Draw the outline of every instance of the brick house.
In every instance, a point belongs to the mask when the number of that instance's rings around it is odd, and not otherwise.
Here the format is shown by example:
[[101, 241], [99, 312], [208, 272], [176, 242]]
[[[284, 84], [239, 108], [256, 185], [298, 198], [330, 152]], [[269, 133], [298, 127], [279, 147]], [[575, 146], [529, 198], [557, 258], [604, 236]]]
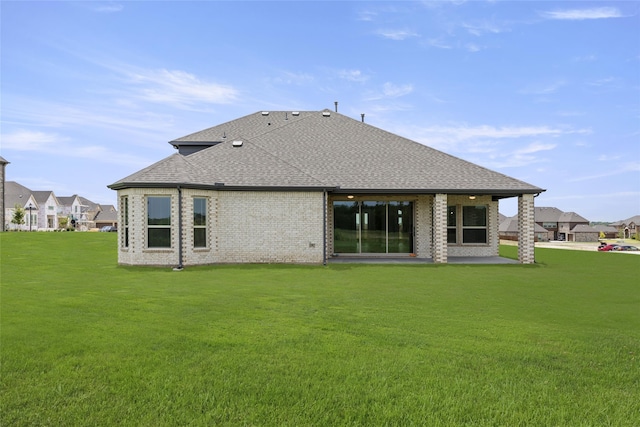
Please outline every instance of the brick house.
[[448, 257], [498, 257], [499, 199], [518, 197], [519, 239], [519, 262], [526, 264], [534, 262], [534, 199], [543, 189], [490, 170], [329, 110], [298, 112], [293, 111], [259, 112], [171, 141], [178, 152], [108, 186], [118, 192], [119, 231], [118, 262], [125, 265], [179, 266], [220, 263], [325, 263], [333, 257], [416, 257], [446, 264]]
[[599, 238], [599, 231], [590, 226], [590, 221], [574, 212], [564, 212], [557, 208], [553, 207], [535, 207], [535, 222], [544, 228], [548, 231], [548, 240], [559, 240], [581, 242], [597, 242]]
[[610, 225], [616, 228], [617, 232], [617, 237], [626, 238], [640, 238], [640, 214], [632, 217], [625, 220], [615, 222]]

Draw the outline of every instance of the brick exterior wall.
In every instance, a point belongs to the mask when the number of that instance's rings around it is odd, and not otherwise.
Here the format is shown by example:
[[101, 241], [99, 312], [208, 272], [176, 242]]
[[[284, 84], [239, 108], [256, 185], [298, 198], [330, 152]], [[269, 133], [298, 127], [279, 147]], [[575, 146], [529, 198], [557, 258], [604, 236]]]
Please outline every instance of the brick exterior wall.
[[525, 264], [531, 264], [535, 263], [535, 243], [534, 239], [535, 233], [535, 219], [534, 198], [534, 194], [523, 194], [518, 197], [518, 227], [519, 231], [518, 242], [518, 258], [520, 263]]
[[245, 192], [225, 191], [219, 193], [219, 210], [217, 216], [217, 227], [218, 247], [217, 262], [226, 262], [319, 263], [323, 263], [323, 233], [324, 221], [322, 192]]
[[468, 195], [448, 195], [447, 202], [448, 206], [487, 206], [487, 244], [460, 244], [456, 245], [448, 244], [448, 256], [463, 257], [487, 257], [499, 255], [499, 205], [497, 201], [493, 201], [491, 196], [477, 196], [474, 200], [470, 199]]
[[[192, 265], [222, 263], [323, 263], [323, 192], [260, 192], [218, 191], [182, 189], [182, 265]], [[127, 189], [118, 191], [120, 219], [118, 262], [124, 265], [178, 266], [180, 262], [180, 252], [178, 246], [180, 238], [178, 210], [178, 188], [162, 189]], [[171, 248], [147, 248], [147, 227], [146, 196], [171, 196]], [[205, 198], [207, 202], [206, 248], [194, 248], [193, 197]], [[123, 197], [128, 197], [129, 225], [129, 246], [124, 248], [124, 218]]]
[[446, 263], [448, 254], [447, 241], [447, 210], [448, 202], [446, 194], [436, 194], [433, 201], [433, 236], [432, 257], [434, 263]]
[[[282, 192], [226, 191], [182, 189], [182, 249], [178, 248], [180, 238], [177, 188], [153, 189], [137, 189], [118, 190], [119, 234], [118, 263], [126, 265], [179, 266], [181, 259], [184, 266], [223, 263], [321, 263], [333, 254], [333, 200], [347, 200], [345, 196], [329, 196], [326, 205], [322, 202], [325, 195], [321, 192]], [[420, 258], [432, 258], [435, 263], [446, 263], [448, 256], [497, 256], [499, 247], [498, 224], [498, 202], [492, 201], [491, 196], [480, 196], [471, 201], [468, 196], [439, 194], [406, 196], [378, 195], [370, 199], [386, 201], [406, 200], [414, 202], [414, 254]], [[448, 205], [487, 205], [487, 244], [467, 245], [447, 245], [447, 209]], [[147, 248], [147, 196], [164, 196], [171, 196], [171, 248]], [[194, 198], [206, 199], [206, 247], [194, 248], [194, 221], [193, 216]], [[128, 199], [128, 247], [124, 247], [125, 226], [123, 196]], [[532, 199], [530, 211], [533, 216]], [[325, 243], [327, 252], [323, 254]]]
[[429, 195], [419, 195], [415, 203], [415, 224], [414, 249], [417, 258], [430, 258], [432, 255], [432, 214], [433, 196]]

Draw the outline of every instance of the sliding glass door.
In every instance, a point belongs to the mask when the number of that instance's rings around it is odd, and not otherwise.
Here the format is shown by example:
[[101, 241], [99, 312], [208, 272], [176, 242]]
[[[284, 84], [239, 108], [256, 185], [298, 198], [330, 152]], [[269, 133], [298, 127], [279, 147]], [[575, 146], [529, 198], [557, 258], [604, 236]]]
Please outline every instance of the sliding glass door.
[[413, 203], [405, 201], [374, 201], [337, 201], [333, 203], [334, 213], [334, 252], [348, 254], [368, 253], [373, 254], [397, 254], [413, 252]]

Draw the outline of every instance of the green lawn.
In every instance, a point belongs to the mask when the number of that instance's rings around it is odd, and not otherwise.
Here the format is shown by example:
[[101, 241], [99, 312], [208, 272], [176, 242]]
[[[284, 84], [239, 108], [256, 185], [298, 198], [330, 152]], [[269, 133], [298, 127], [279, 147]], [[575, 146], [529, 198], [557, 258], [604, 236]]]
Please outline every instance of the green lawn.
[[[120, 425], [165, 426], [203, 425], [336, 426], [454, 426], [637, 426], [640, 421], [640, 255], [536, 249], [537, 265], [356, 265], [306, 266], [260, 265], [195, 267], [176, 272], [169, 269], [117, 267], [115, 233], [4, 233], [0, 235], [1, 266], [1, 425], [50, 426]], [[503, 255], [516, 258], [517, 247], [502, 247]]]

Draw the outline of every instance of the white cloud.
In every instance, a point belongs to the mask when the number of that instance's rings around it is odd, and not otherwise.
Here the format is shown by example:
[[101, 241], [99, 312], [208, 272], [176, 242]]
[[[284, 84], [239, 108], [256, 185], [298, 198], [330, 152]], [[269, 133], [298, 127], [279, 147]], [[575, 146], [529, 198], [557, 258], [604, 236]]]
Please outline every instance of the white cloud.
[[468, 43], [466, 46], [467, 50], [470, 52], [478, 52], [483, 49], [482, 47], [476, 44], [472, 43]]
[[557, 144], [534, 142], [523, 148], [516, 150], [515, 153], [520, 154], [530, 154], [542, 151], [547, 151], [556, 148]]
[[432, 38], [428, 39], [426, 43], [430, 46], [433, 47], [441, 49], [451, 49], [455, 46], [447, 42], [441, 37], [439, 38]]
[[519, 93], [523, 94], [532, 95], [548, 95], [557, 92], [561, 88], [566, 85], [565, 81], [559, 80], [554, 82], [541, 84], [533, 84], [525, 88], [520, 90]]
[[338, 76], [342, 79], [354, 82], [361, 83], [365, 82], [370, 78], [359, 70], [338, 70]]
[[98, 5], [93, 9], [97, 12], [104, 13], [114, 13], [121, 12], [124, 8], [125, 7], [121, 4], [113, 3], [108, 3], [110, 4]]
[[160, 69], [161, 70], [142, 70], [129, 74], [130, 82], [134, 85], [139, 87], [138, 92], [141, 98], [147, 101], [167, 104], [182, 108], [203, 103], [220, 104], [228, 104], [237, 99], [238, 91], [230, 86], [203, 81], [194, 75], [184, 71]]
[[493, 23], [485, 22], [478, 24], [471, 24], [465, 23], [461, 26], [466, 29], [468, 33], [477, 36], [481, 36], [487, 34], [498, 34], [506, 31]]
[[412, 30], [402, 29], [384, 29], [379, 31], [378, 29], [377, 34], [385, 38], [393, 40], [398, 40], [398, 41], [413, 37], [417, 37], [420, 35]]
[[[600, 173], [579, 177], [568, 180], [570, 182], [580, 182], [584, 181], [600, 179], [608, 177], [620, 175], [632, 172], [636, 173], [640, 172], [640, 162], [627, 162], [607, 169]], [[639, 174], [636, 174], [636, 178], [638, 178]]]
[[550, 11], [546, 11], [541, 13], [542, 16], [549, 19], [562, 20], [579, 20], [596, 19], [617, 18], [624, 17], [617, 8], [611, 7], [598, 7], [600, 8], [580, 9], [573, 9]]
[[414, 91], [413, 85], [408, 84], [399, 86], [389, 82], [388, 82], [383, 85], [383, 92], [386, 97], [395, 98], [399, 97], [404, 96]]
[[302, 73], [284, 72], [282, 75], [274, 79], [273, 81], [278, 84], [302, 85], [311, 83], [315, 80], [313, 76], [306, 73]]
[[47, 133], [38, 131], [24, 130], [18, 130], [12, 133], [2, 135], [2, 144], [3, 150], [26, 151], [48, 152], [53, 148], [57, 147], [68, 140], [68, 139], [54, 133]]
[[79, 158], [119, 165], [130, 165], [134, 167], [141, 167], [147, 163], [147, 160], [130, 155], [112, 151], [107, 147], [95, 145], [85, 145], [76, 143], [70, 138], [58, 135], [59, 134], [27, 130], [17, 130], [11, 133], [2, 135], [3, 146], [3, 150], [34, 152], [55, 156], [59, 156]]
[[403, 129], [392, 129], [397, 133], [436, 149], [464, 157], [473, 162], [494, 168], [519, 167], [549, 161], [543, 154], [554, 150], [559, 146], [553, 139], [566, 135], [575, 134], [587, 134], [592, 131], [585, 129], [570, 129], [547, 126], [507, 126], [499, 127], [487, 125], [472, 126], [464, 125], [446, 126], [410, 127]]

